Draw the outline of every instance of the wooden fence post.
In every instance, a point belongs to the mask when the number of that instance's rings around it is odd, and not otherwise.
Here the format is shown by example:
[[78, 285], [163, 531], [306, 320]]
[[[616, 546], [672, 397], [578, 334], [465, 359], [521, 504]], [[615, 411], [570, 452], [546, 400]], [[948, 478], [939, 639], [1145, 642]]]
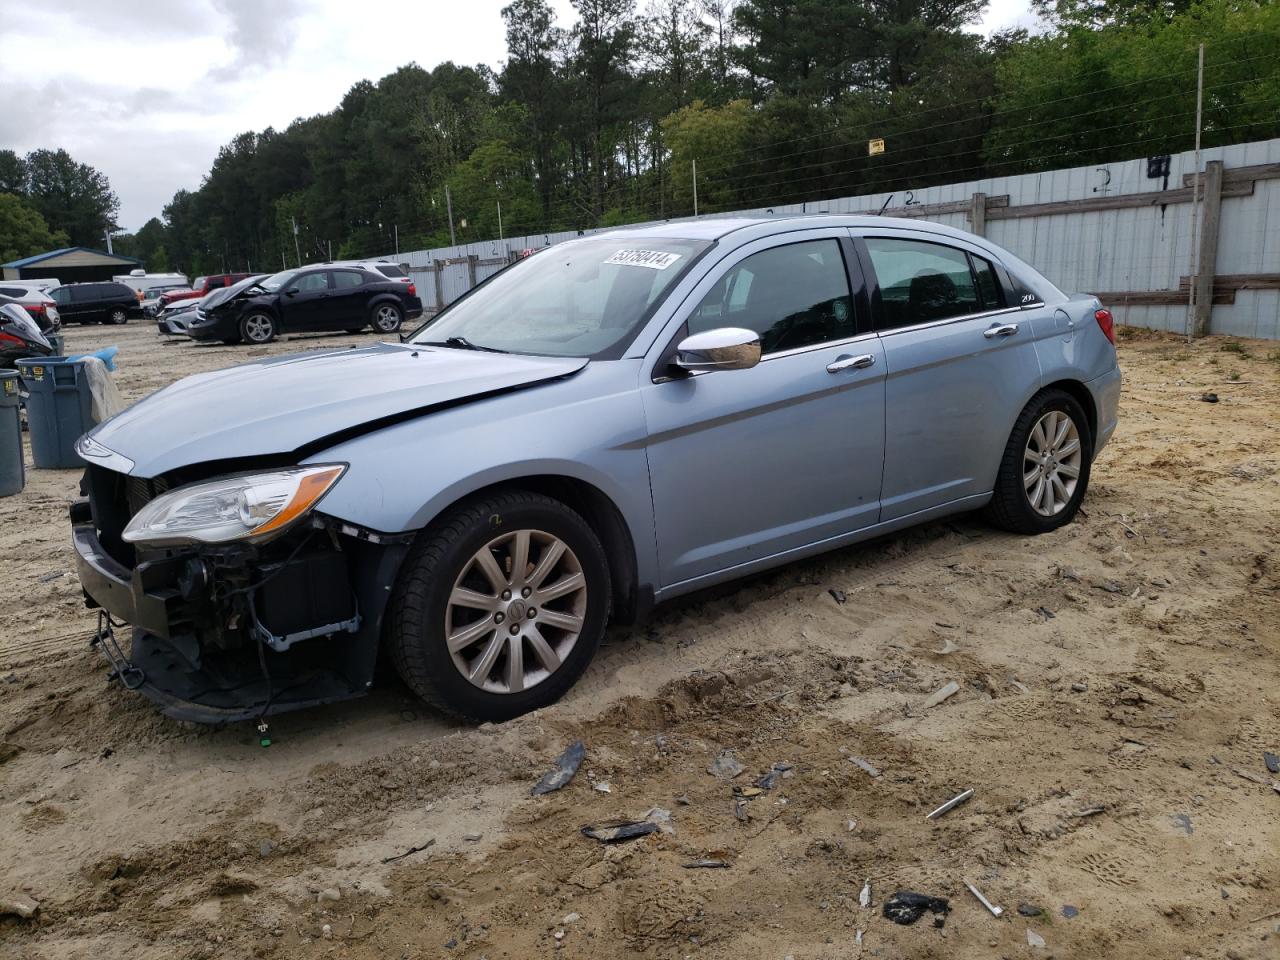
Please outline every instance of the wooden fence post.
[[972, 197], [970, 214], [971, 226], [971, 232], [980, 236], [985, 236], [986, 208], [987, 195], [983, 193], [974, 193]]
[[439, 259], [433, 259], [435, 299], [435, 307], [437, 311], [442, 310], [446, 304], [444, 303], [443, 284], [443, 278], [444, 262]]
[[477, 285], [477, 269], [478, 255], [474, 254], [467, 255], [468, 285], [468, 291]]
[[1209, 334], [1211, 326], [1214, 284], [1216, 277], [1216, 262], [1224, 169], [1222, 161], [1209, 161], [1206, 166], [1202, 200], [1198, 258], [1196, 276], [1191, 280], [1195, 285], [1195, 303], [1193, 319], [1194, 336], [1198, 338]]

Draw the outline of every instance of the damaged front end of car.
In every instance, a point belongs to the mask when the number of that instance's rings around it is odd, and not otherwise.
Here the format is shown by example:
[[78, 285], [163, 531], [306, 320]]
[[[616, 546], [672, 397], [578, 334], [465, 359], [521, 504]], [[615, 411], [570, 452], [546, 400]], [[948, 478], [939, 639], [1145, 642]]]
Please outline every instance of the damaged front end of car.
[[[342, 463], [298, 466], [254, 463], [199, 465], [150, 479], [129, 475], [130, 466], [87, 448], [83, 498], [71, 506], [78, 571], [89, 608], [100, 608], [98, 631], [93, 642], [111, 664], [111, 677], [153, 699], [169, 717], [206, 723], [251, 719], [362, 695], [372, 685], [383, 615], [395, 575], [411, 538], [363, 530], [315, 509], [346, 469]], [[116, 635], [117, 627], [132, 626], [127, 644]]]

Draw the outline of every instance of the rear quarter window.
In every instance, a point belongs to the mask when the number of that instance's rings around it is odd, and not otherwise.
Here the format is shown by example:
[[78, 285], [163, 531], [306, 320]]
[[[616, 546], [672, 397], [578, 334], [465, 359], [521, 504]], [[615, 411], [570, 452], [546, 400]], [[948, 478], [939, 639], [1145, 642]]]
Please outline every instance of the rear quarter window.
[[407, 275], [397, 266], [393, 265], [381, 265], [377, 267], [377, 271], [387, 278], [402, 278]]

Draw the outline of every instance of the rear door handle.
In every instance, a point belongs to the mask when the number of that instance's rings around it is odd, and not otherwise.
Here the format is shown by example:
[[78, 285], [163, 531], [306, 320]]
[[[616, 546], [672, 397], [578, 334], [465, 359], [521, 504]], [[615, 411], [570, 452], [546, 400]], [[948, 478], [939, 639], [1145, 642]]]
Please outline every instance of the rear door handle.
[[856, 356], [846, 356], [838, 358], [826, 367], [827, 372], [834, 374], [849, 369], [864, 369], [873, 366], [875, 359], [874, 355], [867, 354]]
[[983, 331], [983, 336], [988, 339], [993, 339], [997, 337], [1005, 337], [1013, 335], [1017, 333], [1020, 326], [1016, 323], [1008, 323], [1010, 324], [996, 325], [990, 327]]

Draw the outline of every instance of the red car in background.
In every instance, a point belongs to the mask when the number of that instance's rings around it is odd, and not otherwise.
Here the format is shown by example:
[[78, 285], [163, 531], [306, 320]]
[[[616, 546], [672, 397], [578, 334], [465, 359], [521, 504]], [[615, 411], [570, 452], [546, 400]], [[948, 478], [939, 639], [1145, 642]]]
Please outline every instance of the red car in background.
[[224, 274], [196, 277], [190, 290], [177, 290], [161, 294], [160, 299], [159, 310], [176, 301], [193, 298], [202, 298], [214, 290], [223, 288], [254, 275], [249, 273], [228, 273]]

